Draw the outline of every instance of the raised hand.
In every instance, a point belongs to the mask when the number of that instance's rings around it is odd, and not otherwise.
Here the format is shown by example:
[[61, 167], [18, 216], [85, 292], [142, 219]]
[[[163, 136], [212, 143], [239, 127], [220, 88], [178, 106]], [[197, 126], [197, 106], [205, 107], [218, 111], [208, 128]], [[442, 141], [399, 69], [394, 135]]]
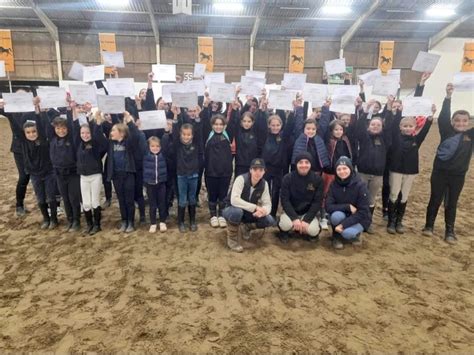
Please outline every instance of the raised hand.
[[452, 83], [448, 83], [446, 87], [446, 98], [451, 98], [452, 95], [454, 90], [454, 87]]

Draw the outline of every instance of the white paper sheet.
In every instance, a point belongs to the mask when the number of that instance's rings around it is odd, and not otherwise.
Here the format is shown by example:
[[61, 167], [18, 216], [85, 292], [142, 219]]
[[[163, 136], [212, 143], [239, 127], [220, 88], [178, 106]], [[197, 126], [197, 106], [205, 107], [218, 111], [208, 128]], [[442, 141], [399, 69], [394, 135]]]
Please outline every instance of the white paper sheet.
[[403, 107], [402, 116], [432, 116], [432, 101], [430, 98], [422, 97], [416, 97], [410, 96], [403, 99], [402, 104], [403, 102]]
[[108, 67], [124, 68], [125, 66], [124, 61], [123, 52], [119, 51], [115, 52], [101, 51], [102, 56], [104, 65]]
[[205, 92], [205, 85], [204, 80], [191, 80], [189, 81], [184, 81], [182, 84], [182, 88], [183, 92], [196, 92], [199, 96], [203, 96]]
[[195, 92], [171, 92], [172, 104], [177, 107], [192, 108], [196, 107], [198, 104], [198, 100], [197, 93]]
[[66, 100], [67, 96], [65, 88], [55, 87], [49, 87], [47, 88], [37, 88], [37, 94], [40, 98], [40, 107], [44, 109], [49, 108], [65, 107], [69, 105]]
[[260, 96], [263, 89], [265, 88], [266, 80], [265, 78], [259, 78], [253, 77], [241, 76], [240, 86], [241, 88], [240, 94], [245, 95]]
[[353, 98], [353, 100], [358, 96], [360, 91], [360, 87], [357, 85], [332, 85], [328, 87], [330, 91], [332, 96], [349, 96]]
[[125, 97], [120, 95], [97, 95], [98, 109], [104, 113], [108, 113], [115, 114], [123, 113], [125, 110]]
[[154, 110], [150, 111], [143, 111], [139, 112], [140, 126], [140, 130], [163, 129], [167, 127], [167, 123], [166, 114], [164, 110]]
[[78, 104], [84, 104], [88, 102], [93, 106], [97, 106], [97, 95], [94, 86], [90, 85], [69, 85], [69, 89], [72, 99]]
[[345, 95], [333, 95], [332, 98], [331, 107], [330, 105], [330, 110], [334, 112], [345, 113], [350, 114], [355, 113], [355, 104], [354, 97]]
[[346, 72], [346, 63], [345, 58], [341, 58], [343, 59], [337, 59], [325, 61], [325, 68], [327, 75], [331, 75], [335, 74], [344, 73]]
[[234, 101], [235, 99], [235, 86], [231, 84], [219, 83], [211, 83], [210, 86], [209, 95], [211, 100], [217, 102], [221, 102], [225, 103]]
[[401, 76], [401, 69], [390, 69], [387, 73], [386, 77], [387, 76], [390, 76], [396, 78], [398, 82], [400, 82]]
[[432, 73], [435, 69], [441, 56], [436, 54], [424, 52], [425, 51], [419, 51], [419, 52], [412, 67], [413, 72], [414, 71], [423, 72], [428, 72]]
[[377, 78], [373, 87], [372, 92], [373, 95], [387, 96], [391, 95], [396, 96], [399, 86], [399, 81], [397, 77], [398, 76], [392, 76], [386, 75], [388, 76], [381, 76]]
[[84, 66], [83, 69], [83, 81], [85, 82], [89, 82], [100, 81], [104, 80], [105, 71], [105, 66], [103, 65], [98, 65], [96, 66]]
[[181, 92], [183, 91], [182, 86], [183, 88], [182, 84], [167, 84], [162, 86], [162, 97], [165, 102], [170, 102], [172, 101], [171, 92]]
[[197, 79], [200, 78], [204, 78], [206, 68], [206, 64], [196, 63], [195, 62], [194, 68], [193, 77]]
[[455, 91], [464, 92], [470, 92], [474, 91], [474, 72], [458, 72], [460, 73], [455, 73], [453, 79], [453, 83], [455, 90]]
[[36, 110], [33, 103], [33, 95], [30, 91], [29, 93], [23, 92], [19, 92], [17, 93], [2, 93], [3, 98], [5, 103], [4, 110], [7, 113], [12, 113], [31, 112]]
[[83, 65], [80, 63], [75, 61], [71, 67], [69, 73], [68, 72], [68, 77], [74, 80], [81, 81], [83, 80], [83, 71], [84, 65]]
[[111, 95], [121, 95], [126, 97], [130, 97], [135, 98], [135, 84], [133, 78], [112, 78], [106, 80], [107, 91]]
[[365, 82], [363, 83], [368, 86], [373, 86], [375, 82], [375, 81], [378, 77], [382, 76], [380, 69], [377, 69], [360, 75], [358, 75], [358, 79], [359, 79]]
[[0, 77], [6, 77], [5, 61], [0, 61]]
[[225, 83], [225, 73], [223, 72], [213, 72], [211, 73], [205, 73], [204, 80], [206, 87], [210, 87], [210, 85], [212, 82], [221, 83]]
[[260, 71], [256, 71], [246, 70], [245, 75], [247, 77], [257, 78], [264, 79], [266, 78], [266, 72]]
[[304, 85], [306, 82], [307, 74], [293, 73], [284, 73], [284, 78], [281, 84], [286, 89], [302, 91], [304, 89]]
[[328, 96], [328, 85], [322, 84], [318, 84], [306, 83], [303, 90], [303, 97], [304, 101], [311, 102], [313, 107], [317, 107], [322, 106], [325, 102]]
[[170, 65], [160, 64], [154, 64], [156, 65], [152, 65], [152, 71], [154, 74], [154, 80], [157, 81], [163, 82], [164, 81], [168, 81], [175, 82], [176, 80], [176, 65], [174, 64]]
[[293, 102], [296, 98], [296, 91], [288, 90], [269, 90], [268, 99], [268, 107], [271, 109], [294, 110]]

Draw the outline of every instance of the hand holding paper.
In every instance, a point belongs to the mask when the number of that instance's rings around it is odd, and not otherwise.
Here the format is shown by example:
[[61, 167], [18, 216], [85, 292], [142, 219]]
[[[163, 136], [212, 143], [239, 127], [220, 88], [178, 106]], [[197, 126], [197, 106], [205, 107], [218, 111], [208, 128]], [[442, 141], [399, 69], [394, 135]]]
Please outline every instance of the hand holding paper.
[[344, 73], [346, 72], [346, 63], [345, 58], [341, 58], [343, 59], [337, 59], [326, 61], [325, 62], [325, 68], [327, 75], [331, 75], [335, 74]]
[[425, 116], [427, 117], [432, 115], [432, 100], [428, 98], [424, 97], [412, 97], [410, 96], [403, 99], [403, 107], [402, 116]]

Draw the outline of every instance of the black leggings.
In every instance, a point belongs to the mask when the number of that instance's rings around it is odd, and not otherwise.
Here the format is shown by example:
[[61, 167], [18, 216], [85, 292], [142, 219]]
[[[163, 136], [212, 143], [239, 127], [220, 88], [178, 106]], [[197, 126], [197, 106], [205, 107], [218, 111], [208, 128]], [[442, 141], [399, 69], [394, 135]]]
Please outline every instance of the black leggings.
[[431, 191], [430, 200], [427, 209], [427, 225], [430, 220], [434, 222], [443, 199], [446, 195], [445, 206], [445, 221], [446, 225], [454, 226], [456, 217], [457, 206], [458, 200], [463, 188], [465, 179], [465, 175], [454, 175], [444, 171], [433, 170], [431, 177]]
[[135, 188], [135, 173], [120, 173], [114, 172], [113, 181], [114, 188], [116, 193], [119, 204], [120, 209], [121, 219], [124, 222], [134, 222], [135, 208], [134, 200]]
[[143, 192], [143, 170], [141, 169], [137, 169], [135, 176], [135, 196], [134, 198], [139, 210], [140, 219], [145, 217], [145, 202]]
[[267, 181], [269, 187], [271, 198], [272, 205], [271, 214], [274, 218], [276, 215], [277, 211], [280, 197], [280, 193], [282, 181], [282, 173], [278, 174], [271, 173], [267, 172], [264, 176], [265, 181]]
[[227, 196], [230, 184], [231, 177], [213, 177], [205, 176], [205, 180], [206, 186], [208, 193], [208, 199], [209, 203], [223, 202]]
[[25, 172], [25, 168], [24, 163], [23, 154], [19, 153], [14, 153], [14, 158], [15, 162], [18, 172], [18, 179], [16, 187], [16, 207], [23, 207], [28, 184], [30, 179], [30, 175]]
[[56, 178], [59, 191], [63, 200], [65, 213], [69, 222], [76, 221], [80, 221], [80, 209], [81, 197], [80, 180], [80, 176], [76, 174], [62, 175], [57, 174]]
[[168, 207], [166, 197], [166, 181], [155, 185], [149, 184], [145, 184], [146, 189], [149, 203], [150, 223], [152, 225], [156, 225], [157, 222], [156, 213], [158, 207], [161, 224], [162, 223], [165, 223], [168, 216]]

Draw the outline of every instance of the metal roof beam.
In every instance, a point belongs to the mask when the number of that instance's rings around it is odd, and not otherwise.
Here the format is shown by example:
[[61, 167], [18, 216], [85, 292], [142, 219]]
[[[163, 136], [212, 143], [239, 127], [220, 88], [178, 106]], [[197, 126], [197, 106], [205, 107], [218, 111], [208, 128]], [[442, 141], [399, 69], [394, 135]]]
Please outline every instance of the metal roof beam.
[[159, 30], [158, 25], [155, 18], [154, 13], [154, 9], [151, 0], [145, 0], [145, 4], [147, 8], [147, 11], [149, 15], [152, 28], [155, 39], [156, 44], [159, 44], [160, 40]]
[[344, 49], [347, 44], [352, 38], [355, 34], [359, 28], [372, 14], [376, 9], [380, 6], [381, 2], [380, 0], [375, 0], [366, 12], [359, 17], [346, 32], [345, 32], [341, 38], [341, 44], [340, 46], [341, 50]]
[[57, 41], [59, 40], [59, 35], [57, 26], [53, 23], [45, 13], [39, 7], [34, 1], [35, 0], [30, 0], [28, 1], [32, 9], [41, 21], [56, 42]]
[[473, 16], [473, 14], [472, 13], [463, 16], [455, 20], [455, 21], [451, 23], [436, 34], [430, 37], [429, 42], [429, 49], [431, 49], [445, 38], [452, 32], [460, 25], [467, 20]]
[[263, 13], [265, 6], [265, 2], [264, 0], [260, 0], [260, 5], [258, 11], [252, 30], [250, 38], [250, 47], [253, 47], [255, 42], [258, 31], [260, 24], [260, 18]]

